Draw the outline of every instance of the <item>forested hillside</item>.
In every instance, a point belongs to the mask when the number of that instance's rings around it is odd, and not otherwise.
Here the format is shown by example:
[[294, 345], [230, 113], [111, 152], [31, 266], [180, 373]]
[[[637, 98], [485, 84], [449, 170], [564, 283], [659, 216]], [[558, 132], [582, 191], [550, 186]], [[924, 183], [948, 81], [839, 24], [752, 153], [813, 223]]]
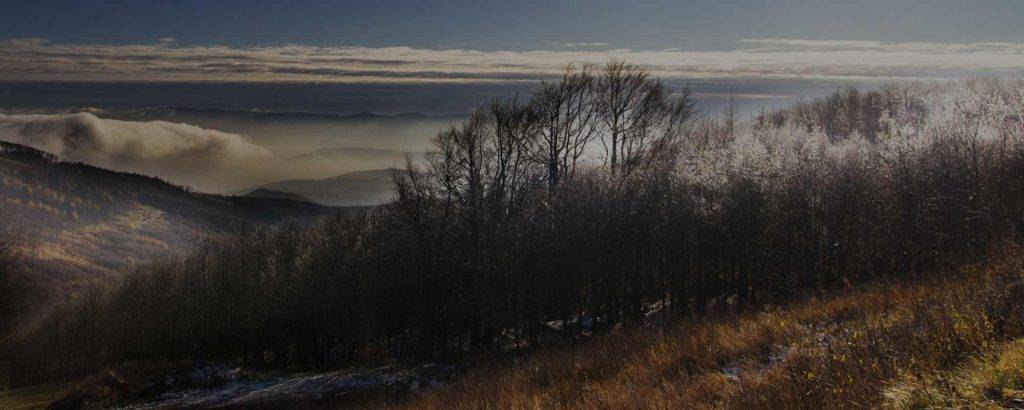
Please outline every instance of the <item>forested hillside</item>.
[[641, 67], [615, 62], [603, 67], [569, 68], [561, 80], [543, 83], [529, 97], [493, 101], [478, 108], [464, 123], [437, 134], [425, 168], [411, 166], [396, 180], [397, 199], [358, 218], [330, 218], [311, 226], [255, 227], [205, 243], [189, 256], [154, 264], [111, 291], [80, 299], [52, 317], [20, 346], [18, 370], [24, 384], [80, 374], [123, 361], [220, 361], [281, 366], [319, 366], [388, 361], [454, 360], [542, 345], [555, 339], [570, 342], [653, 320], [702, 316], [724, 306], [739, 310], [782, 304], [810, 293], [885, 280], [912, 280], [934, 274], [957, 275], [957, 267], [980, 261], [994, 245], [1015, 241], [1024, 231], [1024, 83], [984, 79], [956, 83], [894, 85], [871, 91], [844, 89], [829, 97], [741, 121], [732, 108], [723, 115], [696, 114], [687, 89], [672, 90]]
[[96, 279], [108, 279], [148, 262], [158, 255], [181, 252], [206, 235], [227, 233], [236, 226], [306, 219], [332, 213], [336, 210], [304, 202], [256, 198], [226, 197], [197, 193], [152, 177], [103, 169], [77, 163], [62, 162], [53, 155], [17, 144], [0, 142], [0, 227], [3, 231], [19, 233], [26, 251], [24, 264], [28, 281], [50, 290], [78, 289], [84, 282]]

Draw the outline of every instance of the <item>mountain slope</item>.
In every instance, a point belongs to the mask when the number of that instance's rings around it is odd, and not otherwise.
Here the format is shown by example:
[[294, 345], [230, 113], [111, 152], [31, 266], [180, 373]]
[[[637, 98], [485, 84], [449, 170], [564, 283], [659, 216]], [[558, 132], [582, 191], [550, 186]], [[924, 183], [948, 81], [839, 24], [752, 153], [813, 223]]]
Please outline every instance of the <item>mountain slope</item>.
[[325, 160], [340, 161], [352, 161], [356, 160], [375, 161], [378, 163], [389, 162], [399, 165], [405, 162], [407, 158], [415, 160], [422, 159], [423, 155], [405, 151], [389, 149], [357, 147], [330, 147], [326, 148], [320, 148], [307, 153], [298, 155], [288, 158], [289, 161]]
[[966, 267], [953, 277], [933, 276], [917, 281], [875, 283], [746, 311], [725, 303], [708, 312], [655, 326], [633, 326], [577, 344], [565, 343], [540, 349], [528, 356], [471, 369], [450, 385], [415, 397], [398, 407], [414, 409], [529, 408], [683, 408], [706, 409], [801, 408], [1019, 408], [1024, 379], [1019, 376], [1024, 365], [1021, 297], [1024, 292], [1024, 255], [1013, 246], [985, 263]]
[[270, 190], [263, 188], [258, 188], [243, 195], [244, 197], [253, 198], [278, 199], [282, 199], [306, 202], [315, 202], [305, 197], [294, 193]]
[[262, 189], [290, 193], [302, 196], [321, 204], [337, 206], [360, 206], [377, 205], [387, 201], [394, 193], [392, 175], [395, 169], [378, 169], [374, 170], [352, 172], [329, 178], [310, 180], [290, 180], [280, 181], [249, 188], [245, 192]]
[[0, 229], [28, 234], [27, 264], [30, 282], [50, 290], [75, 288], [87, 281], [111, 276], [165, 253], [172, 253], [189, 248], [200, 238], [224, 233], [242, 224], [263, 224], [305, 220], [348, 210], [343, 208], [334, 208], [286, 198], [231, 197], [198, 193], [152, 177], [108, 170], [78, 163], [63, 162], [53, 155], [17, 144], [0, 142]]

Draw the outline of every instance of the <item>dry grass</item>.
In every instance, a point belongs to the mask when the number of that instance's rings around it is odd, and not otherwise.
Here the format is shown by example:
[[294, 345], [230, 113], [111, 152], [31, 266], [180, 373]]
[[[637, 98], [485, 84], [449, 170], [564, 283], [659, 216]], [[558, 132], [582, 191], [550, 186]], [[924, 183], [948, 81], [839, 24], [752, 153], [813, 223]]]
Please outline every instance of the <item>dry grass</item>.
[[907, 409], [924, 408], [1024, 408], [1024, 338], [1007, 343], [968, 361], [954, 370], [904, 375], [900, 381], [888, 389], [885, 394], [891, 407]]
[[[664, 329], [627, 328], [579, 346], [543, 350], [523, 359], [473, 370], [450, 387], [415, 397], [403, 406], [418, 408], [814, 408], [899, 406], [906, 403], [894, 399], [894, 386], [907, 387], [907, 376], [946, 371], [1002, 343], [1024, 335], [1024, 290], [1021, 252], [1013, 250], [990, 259], [996, 261], [984, 267], [976, 266], [911, 285], [895, 284], [875, 285], [831, 297], [811, 298], [790, 307], [701, 321], [686, 321]], [[988, 392], [995, 385], [1014, 395], [1019, 393], [1024, 345], [1016, 345], [1013, 351], [970, 375], [975, 390]]]

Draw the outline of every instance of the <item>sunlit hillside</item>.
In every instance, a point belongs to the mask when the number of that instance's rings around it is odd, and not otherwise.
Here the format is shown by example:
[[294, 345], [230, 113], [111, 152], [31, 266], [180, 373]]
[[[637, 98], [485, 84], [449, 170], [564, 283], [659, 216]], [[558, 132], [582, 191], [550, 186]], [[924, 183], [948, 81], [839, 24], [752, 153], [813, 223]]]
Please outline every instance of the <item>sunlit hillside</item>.
[[0, 214], [4, 217], [3, 232], [16, 234], [26, 253], [24, 280], [42, 289], [45, 295], [60, 299], [71, 298], [89, 284], [109, 281], [159, 257], [179, 254], [191, 244], [208, 236], [225, 234], [244, 223], [269, 223], [292, 219], [301, 220], [342, 211], [308, 203], [283, 200], [277, 201], [201, 194], [151, 177], [110, 171], [77, 163], [62, 162], [55, 156], [23, 146], [0, 142]]

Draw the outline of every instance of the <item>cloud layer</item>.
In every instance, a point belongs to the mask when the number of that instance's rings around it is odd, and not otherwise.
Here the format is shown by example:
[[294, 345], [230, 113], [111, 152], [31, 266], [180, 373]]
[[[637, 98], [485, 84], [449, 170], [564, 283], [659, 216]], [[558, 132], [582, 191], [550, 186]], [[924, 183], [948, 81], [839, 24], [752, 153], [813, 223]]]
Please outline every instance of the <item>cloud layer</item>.
[[240, 184], [251, 183], [252, 172], [273, 156], [271, 152], [239, 135], [187, 125], [160, 121], [138, 122], [102, 119], [88, 113], [52, 115], [0, 115], [0, 139], [31, 146], [54, 154], [66, 160], [82, 162], [106, 168], [131, 171], [158, 176], [179, 184], [185, 184], [202, 190], [215, 191]]
[[[168, 116], [166, 121], [97, 118], [93, 111], [70, 114], [0, 114], [0, 140], [27, 145], [52, 153], [67, 161], [81, 162], [109, 169], [128, 171], [159, 177], [177, 184], [189, 186], [205, 192], [236, 192], [240, 189], [282, 180], [327, 178], [350, 172], [404, 166], [407, 160], [423, 161], [422, 149], [432, 131], [442, 128], [442, 121], [419, 118], [380, 117], [378, 124], [368, 120], [348, 121], [344, 118], [287, 116], [279, 120], [277, 115], [255, 116], [244, 126], [229, 118], [230, 113], [220, 113], [204, 120], [204, 116]], [[371, 144], [395, 148], [370, 148]]]
[[795, 39], [742, 39], [739, 48], [732, 50], [594, 50], [600, 43], [567, 45], [556, 51], [482, 51], [458, 49], [437, 50], [402, 47], [371, 48], [363, 47], [317, 47], [294, 45], [237, 48], [224, 46], [180, 46], [168, 37], [153, 44], [119, 45], [55, 44], [43, 39], [13, 39], [0, 41], [0, 80], [180, 81], [351, 82], [471, 82], [534, 80], [556, 74], [568, 63], [602, 63], [615, 57], [649, 66], [659, 75], [666, 78], [719, 78], [723, 77], [849, 79], [955, 78], [984, 74], [1021, 75], [1024, 70], [1024, 43], [936, 43], [918, 42], [890, 43], [870, 41], [826, 41]]

